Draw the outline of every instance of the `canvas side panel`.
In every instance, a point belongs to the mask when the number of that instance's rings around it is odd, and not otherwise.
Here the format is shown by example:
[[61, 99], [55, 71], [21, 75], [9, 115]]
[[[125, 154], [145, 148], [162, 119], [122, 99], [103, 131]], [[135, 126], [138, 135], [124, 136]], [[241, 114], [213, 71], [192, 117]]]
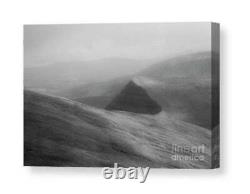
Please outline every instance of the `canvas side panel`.
[[211, 94], [212, 98], [211, 97], [212, 103], [212, 110], [211, 114], [212, 118], [212, 142], [211, 146], [212, 154], [212, 168], [219, 168], [220, 166], [220, 25], [217, 23], [212, 23], [211, 26], [211, 53], [212, 60], [211, 58], [212, 87], [212, 91], [211, 89], [212, 95]]

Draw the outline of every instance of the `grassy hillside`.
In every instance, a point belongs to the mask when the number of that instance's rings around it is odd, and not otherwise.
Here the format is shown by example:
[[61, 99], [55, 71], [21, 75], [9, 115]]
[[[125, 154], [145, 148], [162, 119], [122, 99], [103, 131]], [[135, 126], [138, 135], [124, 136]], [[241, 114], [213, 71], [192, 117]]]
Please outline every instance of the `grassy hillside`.
[[[203, 128], [183, 122], [169, 119], [167, 114], [164, 111], [156, 115], [146, 115], [133, 113], [114, 111], [109, 111], [91, 107], [86, 105], [63, 98], [49, 96], [43, 95], [29, 91], [24, 91], [24, 165], [69, 166], [113, 166], [114, 162], [118, 162], [121, 166], [143, 166], [158, 167], [181, 168], [211, 168], [210, 144], [211, 132]], [[172, 144], [176, 144], [193, 145], [198, 146], [202, 144], [206, 146], [205, 161], [175, 161], [171, 160], [172, 148]]]

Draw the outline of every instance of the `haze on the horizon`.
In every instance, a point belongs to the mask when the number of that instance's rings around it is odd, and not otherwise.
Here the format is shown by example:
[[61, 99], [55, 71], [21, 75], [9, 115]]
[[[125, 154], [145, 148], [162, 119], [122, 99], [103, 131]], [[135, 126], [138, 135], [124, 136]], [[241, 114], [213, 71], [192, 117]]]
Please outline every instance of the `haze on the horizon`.
[[123, 58], [141, 60], [166, 58], [180, 54], [210, 50], [211, 46], [210, 40], [211, 32], [210, 34], [211, 23], [206, 23], [137, 23], [133, 24], [83, 24], [61, 25], [24, 25], [24, 67], [30, 67], [47, 65], [59, 62], [80, 61], [98, 60], [105, 58]]

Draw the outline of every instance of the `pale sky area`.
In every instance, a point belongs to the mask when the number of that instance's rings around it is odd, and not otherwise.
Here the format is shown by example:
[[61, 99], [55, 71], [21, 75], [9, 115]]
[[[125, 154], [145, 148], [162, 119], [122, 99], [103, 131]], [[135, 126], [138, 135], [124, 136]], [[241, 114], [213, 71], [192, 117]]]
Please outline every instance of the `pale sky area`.
[[181, 54], [210, 50], [211, 46], [211, 27], [210, 23], [144, 23], [140, 24], [85, 24], [63, 25], [24, 25], [24, 63], [25, 67], [48, 65], [58, 62], [73, 61], [83, 61], [96, 60], [106, 58], [113, 58], [146, 59], [166, 59], [173, 56]]

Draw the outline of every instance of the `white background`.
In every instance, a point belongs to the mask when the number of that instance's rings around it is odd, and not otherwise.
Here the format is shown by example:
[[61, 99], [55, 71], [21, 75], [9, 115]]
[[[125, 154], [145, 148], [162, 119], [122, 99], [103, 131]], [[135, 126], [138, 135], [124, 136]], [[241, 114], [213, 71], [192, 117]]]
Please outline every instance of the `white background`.
[[[249, 1], [211, 0], [206, 1], [198, 0], [174, 0], [168, 1], [126, 0], [122, 1], [116, 0], [67, 1], [61, 0], [44, 0], [40, 1], [30, 0], [0, 1], [0, 65], [1, 69], [0, 82], [1, 93], [0, 98], [1, 125], [0, 148], [0, 193], [41, 193], [45, 194], [50, 193], [155, 193], [221, 193], [236, 192], [240, 193], [249, 191], [250, 135], [250, 128], [249, 124], [250, 118], [250, 59], [250, 10]], [[22, 115], [23, 105], [22, 92], [22, 73], [23, 69], [22, 58], [22, 24], [53, 23], [82, 23], [105, 22], [177, 22], [179, 21], [212, 21], [221, 23], [221, 148], [221, 169], [217, 170], [151, 170], [146, 183], [142, 184], [135, 180], [106, 180], [102, 177], [100, 168], [91, 169], [81, 168], [37, 168], [23, 167], [23, 120]]]

